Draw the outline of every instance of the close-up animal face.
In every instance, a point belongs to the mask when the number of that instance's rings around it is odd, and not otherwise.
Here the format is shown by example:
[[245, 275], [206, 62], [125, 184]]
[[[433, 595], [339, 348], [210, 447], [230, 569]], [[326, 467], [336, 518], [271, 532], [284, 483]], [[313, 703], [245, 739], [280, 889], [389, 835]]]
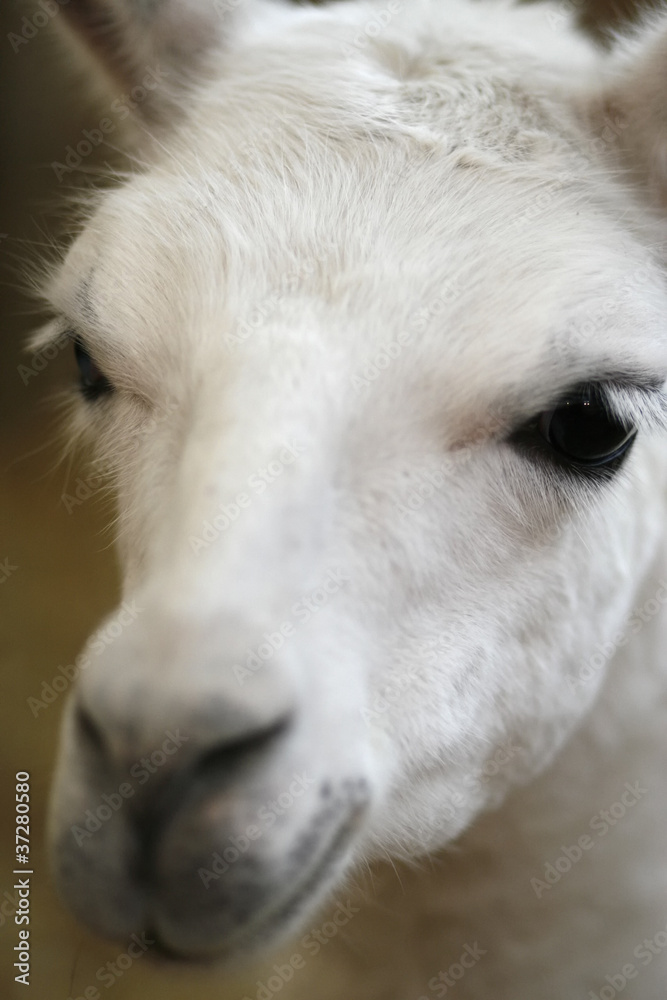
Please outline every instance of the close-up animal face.
[[[114, 938], [148, 930], [167, 952], [190, 958], [248, 956], [294, 932], [353, 871], [378, 857], [417, 858], [450, 842], [484, 810], [544, 769], [593, 704], [605, 671], [585, 686], [571, 683], [579, 664], [615, 638], [656, 547], [664, 467], [655, 459], [665, 412], [667, 290], [658, 245], [660, 180], [650, 156], [652, 74], [636, 69], [632, 51], [607, 56], [546, 22], [543, 10], [451, 3], [299, 9], [249, 2], [222, 15], [203, 4], [166, 4], [133, 26], [130, 5], [110, 4], [106, 20], [83, 15], [92, 5], [72, 3], [69, 18], [128, 88], [156, 69], [134, 115], [133, 174], [94, 198], [78, 236], [46, 284], [54, 321], [34, 341], [39, 347], [69, 337], [80, 380], [72, 406], [71, 433], [89, 444], [117, 496], [117, 532], [124, 577], [122, 604], [91, 637], [65, 719], [51, 810], [52, 861], [63, 899], [94, 930]], [[133, 767], [150, 776], [116, 809]], [[504, 766], [474, 779], [499, 752]], [[658, 27], [636, 49], [657, 50]], [[91, 820], [105, 804], [109, 815], [97, 830]], [[633, 110], [648, 101], [640, 128]]]

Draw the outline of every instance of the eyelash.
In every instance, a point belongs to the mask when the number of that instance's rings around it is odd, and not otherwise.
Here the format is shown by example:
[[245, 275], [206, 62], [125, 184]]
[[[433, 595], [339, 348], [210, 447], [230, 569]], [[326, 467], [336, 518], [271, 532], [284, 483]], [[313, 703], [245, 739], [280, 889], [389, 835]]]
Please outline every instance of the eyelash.
[[74, 352], [79, 371], [79, 389], [85, 399], [91, 402], [95, 401], [102, 396], [113, 392], [114, 386], [99, 368], [93, 359], [80, 336], [76, 335], [73, 339]]
[[551, 408], [540, 413], [511, 435], [509, 442], [520, 448], [532, 458], [541, 458], [565, 475], [599, 481], [608, 481], [624, 462], [637, 436], [637, 428], [633, 423], [616, 415], [610, 406], [608, 387], [603, 383], [585, 383], [576, 387]]
[[[532, 458], [541, 457], [566, 474], [607, 482], [623, 462], [632, 447], [638, 431], [629, 420], [624, 421], [614, 413], [609, 404], [609, 383], [587, 382], [575, 387], [554, 406], [540, 413], [512, 434], [508, 440], [510, 444], [520, 448]], [[115, 391], [112, 383], [96, 364], [81, 337], [77, 333], [72, 337], [75, 357], [79, 370], [79, 390], [87, 401], [92, 402]]]

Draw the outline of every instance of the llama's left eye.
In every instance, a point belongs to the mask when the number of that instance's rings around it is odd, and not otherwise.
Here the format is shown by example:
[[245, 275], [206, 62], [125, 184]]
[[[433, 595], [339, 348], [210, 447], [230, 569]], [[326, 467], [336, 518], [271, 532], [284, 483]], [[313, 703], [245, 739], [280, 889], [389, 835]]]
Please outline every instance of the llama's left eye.
[[111, 383], [95, 363], [81, 339], [77, 337], [74, 341], [74, 351], [80, 377], [80, 388], [86, 399], [92, 400], [96, 399], [101, 395], [112, 391], [113, 387]]
[[563, 400], [557, 407], [541, 414], [538, 419], [538, 429], [543, 438], [560, 457], [572, 464], [587, 467], [596, 467], [611, 464], [622, 456], [630, 447], [636, 435], [636, 428], [624, 422], [611, 411], [600, 386], [586, 385]]

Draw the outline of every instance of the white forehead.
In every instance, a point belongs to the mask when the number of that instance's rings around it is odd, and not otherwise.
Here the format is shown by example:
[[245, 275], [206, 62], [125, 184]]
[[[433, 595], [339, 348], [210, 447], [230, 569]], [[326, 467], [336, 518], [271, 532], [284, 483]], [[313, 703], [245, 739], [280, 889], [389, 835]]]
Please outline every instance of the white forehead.
[[[245, 26], [226, 56], [223, 75], [202, 86], [185, 121], [162, 138], [144, 172], [105, 199], [70, 254], [53, 298], [78, 323], [93, 324], [92, 336], [136, 354], [187, 355], [195, 343], [215, 352], [260, 318], [259, 326], [304, 321], [344, 352], [350, 372], [408, 330], [417, 346], [406, 364], [436, 366], [457, 386], [517, 388], [526, 374], [566, 380], [569, 364], [573, 382], [593, 366], [663, 365], [661, 326], [666, 304], [661, 272], [623, 217], [627, 210], [615, 186], [592, 160], [585, 135], [566, 106], [568, 72], [586, 73], [590, 54], [575, 42], [555, 53], [554, 34], [543, 56], [507, 28], [506, 13], [487, 21], [466, 4], [439, 11], [416, 4], [408, 13], [397, 10], [377, 41], [365, 31], [364, 11], [279, 13]], [[363, 34], [349, 33], [351, 16]]]

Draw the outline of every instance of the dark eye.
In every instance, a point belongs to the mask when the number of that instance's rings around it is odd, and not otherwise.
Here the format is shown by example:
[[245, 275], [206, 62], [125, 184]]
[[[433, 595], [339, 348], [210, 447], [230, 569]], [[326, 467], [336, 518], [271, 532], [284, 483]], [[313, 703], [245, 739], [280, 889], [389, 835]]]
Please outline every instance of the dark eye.
[[80, 375], [80, 388], [85, 398], [89, 400], [94, 400], [104, 394], [111, 392], [114, 387], [94, 362], [80, 338], [76, 337], [74, 341], [74, 352]]
[[557, 454], [571, 463], [579, 466], [592, 467], [608, 465], [621, 457], [630, 447], [636, 435], [636, 429], [613, 414], [605, 398], [604, 391], [600, 385], [587, 385], [563, 400], [556, 408], [540, 414], [537, 425], [540, 434]]

